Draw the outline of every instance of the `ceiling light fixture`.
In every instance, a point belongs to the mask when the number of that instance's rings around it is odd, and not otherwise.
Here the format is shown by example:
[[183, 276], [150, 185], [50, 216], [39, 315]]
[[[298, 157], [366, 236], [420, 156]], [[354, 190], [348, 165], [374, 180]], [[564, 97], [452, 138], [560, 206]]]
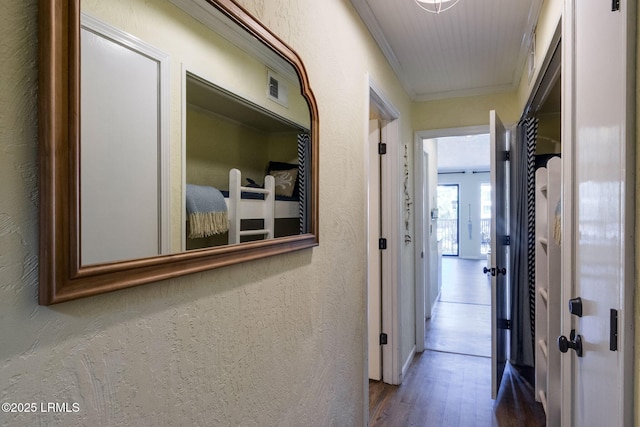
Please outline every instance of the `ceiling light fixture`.
[[459, 0], [414, 0], [419, 7], [428, 12], [438, 14], [447, 10], [453, 7]]

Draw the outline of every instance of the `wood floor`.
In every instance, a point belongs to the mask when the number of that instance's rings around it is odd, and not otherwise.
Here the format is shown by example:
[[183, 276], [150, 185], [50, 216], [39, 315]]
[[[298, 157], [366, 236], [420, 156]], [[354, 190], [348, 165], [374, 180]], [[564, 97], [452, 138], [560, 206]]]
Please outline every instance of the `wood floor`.
[[530, 383], [531, 371], [523, 368], [516, 369], [508, 364], [496, 400], [491, 400], [490, 331], [490, 282], [481, 269], [487, 262], [446, 257], [443, 262], [443, 286], [440, 299], [433, 316], [426, 324], [425, 335], [425, 352], [416, 355], [401, 386], [393, 386], [376, 381], [370, 381], [369, 395], [370, 407], [369, 426], [445, 426], [449, 427], [486, 426], [529, 426], [536, 427], [545, 425], [543, 408], [534, 399], [534, 392]]

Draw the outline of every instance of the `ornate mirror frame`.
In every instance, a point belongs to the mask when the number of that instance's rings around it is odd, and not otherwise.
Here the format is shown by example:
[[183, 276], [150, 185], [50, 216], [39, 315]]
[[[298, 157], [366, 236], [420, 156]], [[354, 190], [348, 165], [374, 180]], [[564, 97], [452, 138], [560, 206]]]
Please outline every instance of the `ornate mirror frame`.
[[191, 251], [140, 259], [86, 266], [80, 266], [79, 220], [80, 210], [79, 172], [80, 146], [80, 0], [40, 0], [39, 5], [40, 24], [39, 103], [40, 198], [40, 258], [39, 303], [45, 305], [53, 304], [247, 261], [312, 247], [318, 245], [318, 110], [303, 63], [296, 53], [273, 33], [231, 0], [207, 0], [208, 3], [281, 56], [295, 68], [300, 79], [302, 94], [308, 103], [311, 117], [311, 215], [310, 232], [306, 234]]

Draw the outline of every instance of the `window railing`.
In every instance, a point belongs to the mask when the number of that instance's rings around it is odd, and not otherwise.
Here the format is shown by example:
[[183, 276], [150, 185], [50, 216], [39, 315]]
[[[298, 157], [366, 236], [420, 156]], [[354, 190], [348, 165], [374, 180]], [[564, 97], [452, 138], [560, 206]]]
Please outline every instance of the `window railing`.
[[456, 256], [459, 254], [458, 249], [458, 219], [445, 219], [439, 218], [437, 226], [437, 232], [438, 240], [442, 240], [443, 255], [451, 255]]
[[480, 224], [481, 246], [481, 254], [488, 254], [491, 246], [491, 239], [490, 234], [491, 220], [490, 218], [480, 219]]
[[[438, 221], [437, 235], [438, 239], [442, 241], [443, 255], [451, 255], [455, 256], [459, 255], [458, 228], [458, 223], [457, 219], [444, 219], [440, 218]], [[480, 250], [481, 254], [488, 254], [490, 250], [491, 242], [490, 234], [491, 220], [490, 218], [480, 219], [480, 234], [481, 246]]]

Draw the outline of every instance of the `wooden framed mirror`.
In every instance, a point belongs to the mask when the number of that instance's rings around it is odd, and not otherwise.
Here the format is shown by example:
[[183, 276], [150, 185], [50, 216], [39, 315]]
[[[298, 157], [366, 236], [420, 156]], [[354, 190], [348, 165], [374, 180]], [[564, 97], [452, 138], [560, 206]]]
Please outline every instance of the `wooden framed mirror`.
[[[232, 0], [169, 0], [101, 2], [90, 0], [41, 0], [40, 5], [40, 85], [39, 89], [40, 167], [40, 304], [48, 305], [302, 249], [318, 245], [318, 110], [302, 61], [292, 49]], [[192, 241], [201, 237], [192, 231], [199, 226], [191, 215], [201, 200], [189, 192], [194, 187], [228, 187], [222, 206], [231, 231], [241, 221], [231, 201], [234, 195], [256, 190], [266, 200], [280, 191], [293, 198], [294, 184], [297, 198], [282, 218], [275, 212], [277, 201], [268, 207], [273, 224], [264, 219], [253, 228], [268, 229], [258, 240], [247, 241], [242, 230], [235, 239], [225, 228], [217, 239]], [[256, 179], [232, 187], [234, 169]], [[140, 67], [122, 68], [116, 57], [128, 57]], [[177, 31], [170, 37], [145, 33], [159, 26], [164, 34]], [[267, 189], [272, 176], [283, 178], [273, 190]], [[131, 25], [131, 15], [147, 21]], [[100, 78], [114, 81], [116, 87], [111, 87]], [[126, 4], [127, 13], [113, 9]], [[145, 85], [150, 96], [140, 95]], [[152, 77], [139, 70], [152, 70]], [[238, 143], [232, 135], [243, 135]], [[130, 250], [141, 241], [141, 249]], [[176, 49], [181, 44], [187, 54]]]

